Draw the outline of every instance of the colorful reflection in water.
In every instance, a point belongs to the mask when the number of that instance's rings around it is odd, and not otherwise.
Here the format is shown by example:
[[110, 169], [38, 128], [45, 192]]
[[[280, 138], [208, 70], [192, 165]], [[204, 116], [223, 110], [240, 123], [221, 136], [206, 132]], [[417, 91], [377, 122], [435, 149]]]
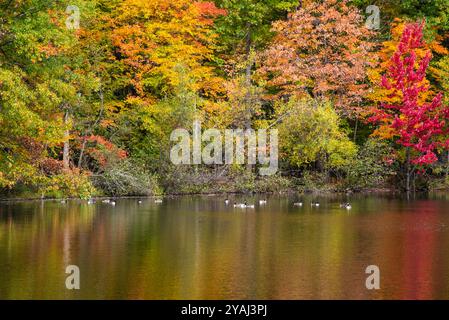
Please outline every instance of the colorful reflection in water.
[[[311, 196], [302, 198], [304, 207], [294, 207], [293, 203], [298, 197], [269, 197], [267, 205], [250, 210], [238, 209], [224, 205], [224, 197], [183, 197], [168, 199], [162, 204], [156, 204], [150, 199], [144, 199], [140, 205], [136, 199], [119, 199], [115, 207], [101, 203], [90, 205], [83, 201], [69, 201], [66, 205], [56, 201], [5, 203], [0, 204], [0, 299], [303, 299], [449, 299], [449, 199], [444, 195], [435, 195], [429, 198], [410, 201], [378, 196], [361, 196], [351, 199], [353, 210], [347, 211], [339, 207], [340, 198], [323, 197], [319, 208], [310, 207]], [[81, 273], [81, 290], [72, 291], [65, 289], [65, 267], [72, 264], [79, 266]], [[365, 267], [375, 264], [381, 269], [381, 290], [369, 291], [365, 288]], [[258, 203], [257, 198], [231, 197], [231, 202], [247, 200]]]

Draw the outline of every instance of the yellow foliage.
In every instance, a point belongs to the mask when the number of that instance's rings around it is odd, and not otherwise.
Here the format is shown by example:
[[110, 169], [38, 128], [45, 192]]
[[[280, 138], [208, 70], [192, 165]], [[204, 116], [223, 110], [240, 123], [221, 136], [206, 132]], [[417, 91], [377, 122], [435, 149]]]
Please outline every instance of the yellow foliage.
[[212, 30], [209, 15], [217, 15], [218, 12], [207, 12], [197, 3], [187, 0], [168, 1], [164, 0], [124, 0], [117, 11], [111, 36], [113, 45], [118, 49], [121, 55], [120, 62], [126, 67], [125, 75], [129, 80], [139, 96], [151, 96], [148, 92], [159, 90], [163, 93], [168, 93], [179, 84], [179, 75], [176, 67], [180, 65], [189, 73], [189, 78], [193, 79], [189, 89], [196, 91], [202, 91], [207, 96], [212, 96], [221, 91], [220, 81], [214, 74], [214, 68], [207, 64], [213, 59], [213, 51], [217, 36]]

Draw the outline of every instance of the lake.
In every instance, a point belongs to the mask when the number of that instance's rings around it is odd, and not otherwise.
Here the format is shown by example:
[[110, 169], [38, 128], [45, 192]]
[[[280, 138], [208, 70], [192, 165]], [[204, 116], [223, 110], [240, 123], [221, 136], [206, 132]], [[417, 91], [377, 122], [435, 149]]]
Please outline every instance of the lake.
[[[269, 196], [267, 205], [258, 206], [259, 196], [229, 196], [231, 201], [256, 203], [255, 209], [240, 209], [224, 203], [225, 196], [191, 196], [169, 198], [159, 205], [149, 198], [135, 199], [117, 199], [116, 207], [99, 201], [91, 205], [81, 200], [70, 200], [64, 204], [59, 201], [39, 201], [0, 203], [0, 299], [449, 299], [449, 195], [436, 194], [413, 200], [378, 195], [350, 196], [351, 210], [341, 209], [339, 203], [346, 200], [346, 196]], [[65, 285], [67, 265], [77, 265], [80, 271], [80, 290], [68, 290]], [[364, 284], [368, 275], [364, 272], [370, 264], [380, 268], [380, 290], [368, 290]], [[292, 206], [298, 200], [305, 202], [303, 207]], [[311, 201], [320, 201], [320, 207], [311, 207]]]

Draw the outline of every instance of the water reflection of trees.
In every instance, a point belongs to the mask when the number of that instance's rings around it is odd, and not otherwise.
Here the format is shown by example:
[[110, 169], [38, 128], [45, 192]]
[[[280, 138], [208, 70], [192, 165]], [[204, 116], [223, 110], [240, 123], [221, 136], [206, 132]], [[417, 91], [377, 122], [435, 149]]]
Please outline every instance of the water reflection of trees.
[[[82, 202], [74, 201], [64, 205], [54, 202], [9, 204], [0, 207], [0, 298], [125, 298], [148, 299], [211, 299], [232, 298], [255, 299], [340, 298], [424, 298], [447, 297], [449, 281], [446, 272], [449, 262], [447, 253], [449, 218], [445, 214], [445, 202], [421, 200], [412, 203], [374, 198], [360, 198], [355, 202], [351, 213], [343, 212], [330, 200], [323, 200], [322, 209], [316, 210], [307, 206], [300, 211], [291, 207], [287, 198], [277, 198], [256, 213], [245, 213], [226, 208], [219, 199], [181, 198], [161, 205], [148, 201], [139, 206], [134, 200], [121, 200], [114, 208], [101, 204], [90, 206]], [[64, 270], [67, 264], [77, 264], [81, 271], [81, 292], [70, 292], [64, 288], [65, 275]], [[372, 263], [381, 267], [381, 291], [366, 291], [364, 269]]]

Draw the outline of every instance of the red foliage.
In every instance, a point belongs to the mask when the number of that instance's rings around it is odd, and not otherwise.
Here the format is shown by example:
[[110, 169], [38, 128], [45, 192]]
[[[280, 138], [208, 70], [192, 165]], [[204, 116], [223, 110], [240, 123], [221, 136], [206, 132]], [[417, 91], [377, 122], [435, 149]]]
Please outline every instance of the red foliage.
[[119, 148], [114, 144], [101, 136], [92, 135], [88, 137], [87, 136], [86, 141], [96, 144], [94, 146], [87, 149], [88, 154], [89, 154], [102, 166], [107, 166], [108, 160], [114, 157], [120, 159], [125, 159], [128, 155], [126, 151]]
[[375, 109], [370, 121], [387, 123], [388, 129], [392, 131], [394, 136], [398, 137], [396, 142], [402, 146], [410, 148], [416, 152], [416, 156], [412, 159], [412, 163], [419, 165], [431, 164], [437, 161], [436, 151], [440, 148], [449, 148], [449, 140], [445, 140], [449, 132], [447, 122], [449, 118], [449, 109], [442, 105], [442, 93], [438, 94], [429, 102], [423, 102], [423, 96], [429, 93], [429, 87], [424, 82], [431, 57], [430, 51], [418, 62], [416, 50], [424, 47], [423, 36], [424, 23], [414, 23], [406, 26], [397, 49], [391, 60], [391, 66], [383, 77], [381, 84], [383, 88], [391, 91], [390, 97], [398, 102], [391, 104], [382, 104], [380, 108]]
[[43, 173], [48, 175], [59, 174], [62, 172], [63, 166], [63, 161], [59, 160], [48, 157], [46, 152], [46, 148], [44, 144], [30, 137], [22, 137], [19, 141], [23, 150], [27, 150], [22, 155], [27, 157], [29, 163], [32, 163], [38, 167]]
[[60, 160], [55, 159], [47, 157], [41, 161], [39, 166], [42, 171], [46, 174], [49, 175], [60, 174], [63, 170], [63, 162]]
[[44, 155], [44, 153], [45, 149], [43, 144], [39, 141], [31, 137], [23, 137], [19, 139], [19, 142], [24, 151], [25, 149], [26, 151], [26, 155], [28, 158], [30, 162], [32, 162], [36, 163], [40, 161]]

